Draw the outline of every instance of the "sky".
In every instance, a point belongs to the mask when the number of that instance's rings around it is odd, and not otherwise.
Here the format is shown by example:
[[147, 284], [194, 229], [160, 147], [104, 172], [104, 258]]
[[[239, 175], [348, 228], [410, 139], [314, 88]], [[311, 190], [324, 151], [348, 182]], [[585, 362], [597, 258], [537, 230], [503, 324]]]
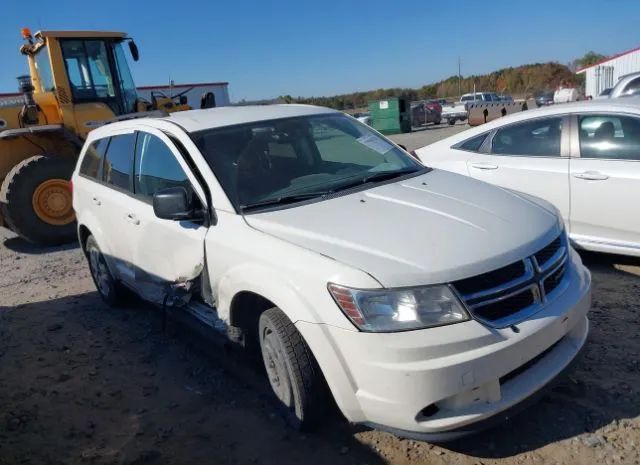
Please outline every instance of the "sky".
[[218, 0], [92, 1], [80, 0], [0, 0], [0, 93], [17, 91], [16, 76], [27, 72], [26, 59], [17, 52], [21, 42], [20, 29], [29, 26], [33, 32], [40, 29], [110, 30], [127, 32], [139, 45], [141, 60], [130, 65], [137, 85], [166, 85], [171, 78], [177, 83], [228, 81], [232, 101], [270, 98], [288, 94], [295, 96], [322, 96], [388, 87], [418, 87], [456, 74], [458, 56], [462, 64], [462, 76], [480, 74], [506, 67], [535, 62], [557, 61], [565, 64], [591, 50], [610, 55], [640, 46], [640, 33], [637, 24], [640, 13], [640, 0], [597, 1], [547, 0], [476, 1], [384, 0], [276, 0], [236, 1]]

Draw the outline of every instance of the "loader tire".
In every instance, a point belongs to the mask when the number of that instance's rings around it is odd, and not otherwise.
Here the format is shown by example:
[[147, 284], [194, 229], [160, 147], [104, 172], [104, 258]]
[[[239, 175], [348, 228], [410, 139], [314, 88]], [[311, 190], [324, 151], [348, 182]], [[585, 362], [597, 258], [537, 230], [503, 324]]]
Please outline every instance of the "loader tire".
[[0, 191], [0, 202], [3, 216], [9, 228], [24, 239], [34, 244], [55, 245], [71, 242], [77, 239], [75, 216], [71, 204], [70, 178], [74, 168], [74, 164], [61, 158], [46, 156], [34, 156], [15, 165], [3, 181]]

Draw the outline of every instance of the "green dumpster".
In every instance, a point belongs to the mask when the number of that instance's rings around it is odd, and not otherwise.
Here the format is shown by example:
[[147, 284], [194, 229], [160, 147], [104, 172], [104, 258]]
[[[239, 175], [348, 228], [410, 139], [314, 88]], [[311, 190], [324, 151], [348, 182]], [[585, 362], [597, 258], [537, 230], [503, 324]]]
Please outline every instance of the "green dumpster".
[[368, 105], [371, 121], [371, 126], [378, 131], [384, 134], [394, 134], [411, 132], [411, 128], [410, 109], [408, 103], [405, 98], [391, 97], [386, 99], [373, 101], [369, 101]]

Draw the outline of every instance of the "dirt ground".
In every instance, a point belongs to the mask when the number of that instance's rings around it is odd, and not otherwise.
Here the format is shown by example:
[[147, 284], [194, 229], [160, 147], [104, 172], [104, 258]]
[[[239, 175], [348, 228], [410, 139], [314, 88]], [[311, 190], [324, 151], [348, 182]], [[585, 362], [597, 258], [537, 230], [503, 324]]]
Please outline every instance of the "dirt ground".
[[592, 329], [584, 354], [574, 371], [563, 378], [540, 402], [502, 426], [460, 441], [440, 446], [396, 438], [390, 434], [350, 425], [334, 410], [318, 433], [302, 434], [289, 429], [276, 412], [259, 366], [210, 342], [183, 331], [169, 337], [162, 329], [159, 311], [133, 299], [127, 308], [111, 310], [99, 300], [80, 249], [72, 246], [38, 250], [0, 228], [0, 465], [27, 464], [364, 464], [610, 464], [640, 464], [640, 261], [617, 256], [581, 254], [593, 274], [594, 302], [590, 316]]

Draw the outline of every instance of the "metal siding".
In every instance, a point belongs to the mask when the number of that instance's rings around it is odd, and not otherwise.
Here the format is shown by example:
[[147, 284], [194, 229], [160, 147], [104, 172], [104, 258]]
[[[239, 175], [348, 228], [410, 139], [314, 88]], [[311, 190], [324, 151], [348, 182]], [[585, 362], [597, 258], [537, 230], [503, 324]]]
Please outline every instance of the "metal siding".
[[[586, 95], [596, 96], [607, 87], [611, 87], [616, 84], [619, 78], [627, 74], [640, 71], [640, 50], [636, 50], [624, 55], [620, 56], [591, 67], [585, 70], [586, 79], [585, 88]], [[611, 85], [607, 85], [606, 79], [602, 80], [602, 75], [604, 68], [610, 66], [613, 68], [612, 81]]]

